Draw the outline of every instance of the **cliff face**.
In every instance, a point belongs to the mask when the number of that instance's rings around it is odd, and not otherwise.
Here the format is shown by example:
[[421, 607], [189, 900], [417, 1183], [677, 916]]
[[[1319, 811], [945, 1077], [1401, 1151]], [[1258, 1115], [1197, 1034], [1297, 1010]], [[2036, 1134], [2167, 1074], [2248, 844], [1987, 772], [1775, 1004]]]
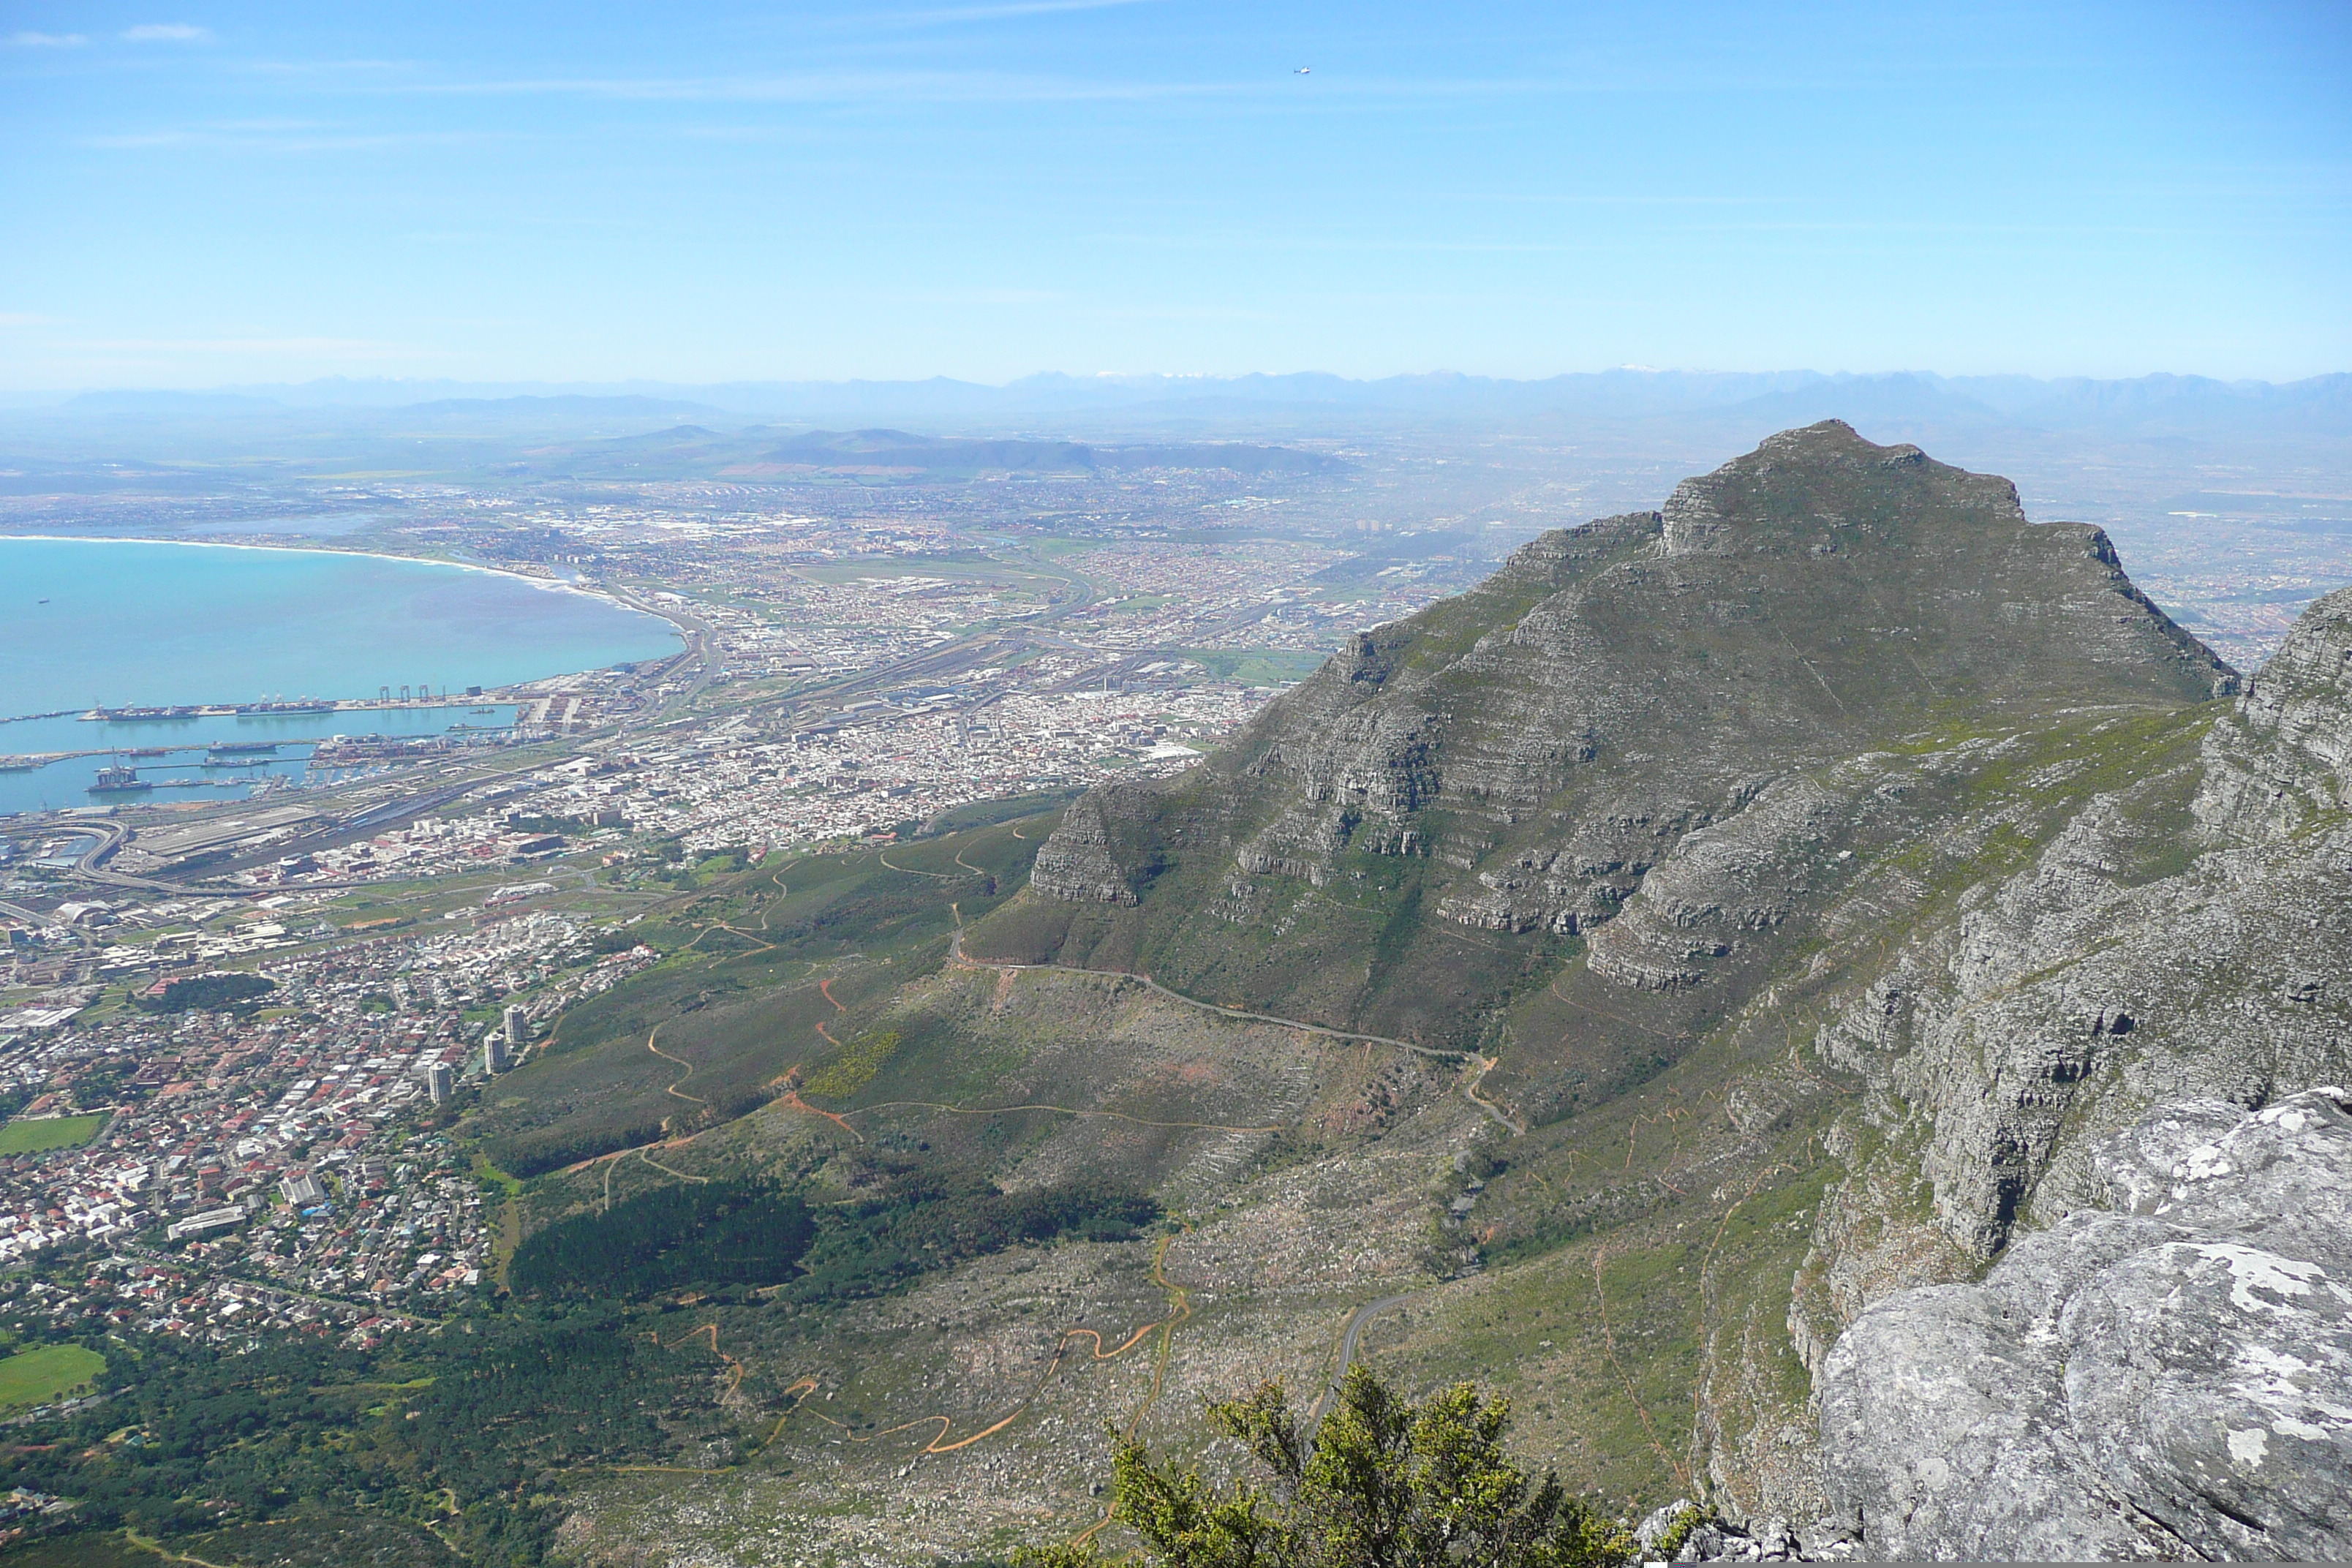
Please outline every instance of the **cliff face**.
[[2226, 722], [2216, 726], [2208, 743], [2209, 769], [2196, 805], [2200, 819], [2218, 833], [2256, 841], [2291, 836], [2326, 814], [2352, 810], [2352, 590], [2345, 588], [2315, 602]]
[[[1952, 1297], [1906, 1341], [1873, 1303], [1976, 1278], [2006, 1254], [2061, 1260], [2035, 1310], [2055, 1325], [2088, 1270], [2105, 1269], [2097, 1309], [2121, 1322], [2180, 1282], [2110, 1249], [2115, 1147], [2158, 1104], [2260, 1109], [2352, 1076], [2352, 589], [2322, 599], [2249, 689], [2138, 594], [2095, 529], [2027, 521], [2010, 487], [1825, 425], [1787, 434], [1677, 491], [1664, 509], [1544, 535], [1475, 592], [1368, 635], [1273, 707], [1230, 750], [1164, 787], [1096, 791], [1040, 852], [1032, 896], [974, 932], [974, 953], [1149, 970], [1177, 989], [1273, 1013], [1477, 1048], [1498, 1061], [1479, 1086], [1528, 1124], [1478, 1200], [1477, 1247], [1504, 1262], [1588, 1245], [1595, 1292], [1612, 1255], [1681, 1258], [1698, 1288], [1644, 1299], [1661, 1321], [1685, 1316], [1697, 1374], [1687, 1465], [1731, 1517], [1811, 1519], [1838, 1494], [1870, 1551], [1951, 1551], [1998, 1542], [1997, 1517], [2062, 1519], [2023, 1493], [1936, 1502], [1944, 1523], [1888, 1524], [1930, 1504], [1917, 1477], [1865, 1476], [1901, 1408], [1867, 1396], [1902, 1363], [1927, 1378], [1960, 1341], [2017, 1439], [1984, 1473], [2050, 1460], [2026, 1439], [2097, 1402], [2044, 1387], [2048, 1342], [1997, 1322], [1993, 1296]], [[2234, 1536], [2210, 1521], [2130, 1542], [2308, 1543], [2302, 1534]], [[2230, 1500], [2158, 1479], [2191, 1515]], [[2222, 1317], [2207, 1317], [2217, 1357], [2241, 1354]]]
[[2097, 1187], [2082, 1153], [2084, 1139], [2125, 1126], [2150, 1103], [2201, 1096], [2248, 1106], [2345, 1075], [2352, 1041], [2352, 589], [2315, 603], [2248, 692], [2204, 731], [2198, 750], [2135, 748], [2033, 858], [2012, 874], [1969, 889], [1950, 917], [1919, 931], [1819, 1037], [1824, 1058], [1885, 1086], [1916, 1122], [1940, 1220], [1974, 1257], [1991, 1257], [2018, 1218], [2053, 1221]]
[[[1921, 928], [1816, 1037], [1821, 1057], [1871, 1084], [1880, 1141], [1850, 1158], [1821, 1213], [1791, 1309], [1791, 1330], [1822, 1390], [1822, 1437], [1831, 1489], [1879, 1555], [2342, 1555], [2322, 1518], [2352, 1509], [2340, 1424], [2244, 1426], [2272, 1445], [2250, 1459], [2216, 1423], [2229, 1400], [2305, 1391], [2352, 1409], [2352, 1347], [2340, 1320], [2352, 1294], [2352, 1213], [2338, 1195], [2348, 1142], [2337, 1089], [2352, 1071], [2352, 594], [2347, 589], [2315, 603], [2244, 696], [2204, 729], [2196, 751], [2140, 749], [2026, 865], [1967, 889], [1951, 917]], [[2219, 1297], [2200, 1258], [2243, 1256], [2265, 1226], [2283, 1227], [2292, 1279], [2318, 1283], [2315, 1303]], [[1942, 1376], [1975, 1388], [1907, 1434], [1888, 1426], [1903, 1387]], [[1891, 1292], [2000, 1256], [1983, 1289]], [[1887, 1196], [1911, 1184], [1933, 1193], [1929, 1213], [1904, 1217]], [[2273, 1352], [2313, 1358], [2284, 1381], [2253, 1376]], [[1949, 1447], [1947, 1470], [1906, 1470], [1891, 1456], [1931, 1451]], [[1979, 1464], [2020, 1479], [1970, 1490], [1962, 1471]], [[1930, 1230], [1957, 1248], [1957, 1258], [1916, 1245]], [[1979, 1405], [1999, 1417], [1971, 1426], [1958, 1412]], [[2320, 1449], [2279, 1437], [2309, 1430]]]

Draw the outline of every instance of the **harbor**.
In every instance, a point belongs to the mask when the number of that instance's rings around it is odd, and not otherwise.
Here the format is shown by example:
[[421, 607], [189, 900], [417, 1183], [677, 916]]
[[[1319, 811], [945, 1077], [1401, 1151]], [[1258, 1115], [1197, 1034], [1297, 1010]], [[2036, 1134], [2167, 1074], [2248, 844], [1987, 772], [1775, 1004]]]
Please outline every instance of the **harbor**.
[[447, 750], [503, 742], [533, 719], [548, 721], [543, 702], [452, 693], [445, 702], [436, 689], [429, 702], [415, 697], [302, 705], [290, 702], [189, 705], [189, 711], [107, 709], [0, 724], [0, 814], [167, 801], [236, 799], [341, 781]]
[[94, 707], [78, 715], [81, 721], [118, 723], [163, 722], [216, 718], [276, 718], [327, 715], [340, 712], [446, 708], [460, 702], [481, 702], [484, 689], [478, 686], [467, 688], [462, 696], [452, 696], [445, 687], [436, 697], [427, 689], [403, 685], [395, 697], [391, 687], [383, 687], [377, 699], [334, 700], [304, 698], [289, 700], [272, 699], [236, 704], [196, 704]]

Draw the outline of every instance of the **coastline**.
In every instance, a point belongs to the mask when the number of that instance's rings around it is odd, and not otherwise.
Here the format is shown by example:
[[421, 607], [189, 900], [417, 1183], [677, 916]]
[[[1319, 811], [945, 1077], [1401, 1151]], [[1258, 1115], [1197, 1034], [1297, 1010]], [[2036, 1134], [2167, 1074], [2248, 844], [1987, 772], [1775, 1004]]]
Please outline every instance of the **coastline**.
[[[694, 630], [675, 616], [612, 590], [473, 563], [398, 554], [379, 551], [130, 536], [89, 536], [67, 534], [0, 532], [0, 545], [14, 542], [98, 545], [168, 546], [198, 550], [242, 551], [312, 557], [330, 555], [357, 560], [371, 560], [491, 575], [540, 590], [574, 595], [627, 613], [656, 620], [668, 626], [678, 646], [666, 658], [693, 647]], [[75, 708], [44, 713], [0, 715], [0, 723], [13, 724], [78, 714], [85, 710]], [[559, 670], [555, 675], [576, 674], [578, 670]]]
[[331, 554], [442, 567], [505, 577], [545, 590], [569, 592], [604, 600], [615, 606], [667, 621], [684, 640], [691, 634], [671, 616], [621, 599], [607, 590], [473, 563], [329, 547], [311, 549], [297, 545], [259, 544], [131, 536], [92, 536], [0, 533], [0, 542], [66, 542], [96, 544], [159, 545], [204, 550], [235, 550], [308, 555]]

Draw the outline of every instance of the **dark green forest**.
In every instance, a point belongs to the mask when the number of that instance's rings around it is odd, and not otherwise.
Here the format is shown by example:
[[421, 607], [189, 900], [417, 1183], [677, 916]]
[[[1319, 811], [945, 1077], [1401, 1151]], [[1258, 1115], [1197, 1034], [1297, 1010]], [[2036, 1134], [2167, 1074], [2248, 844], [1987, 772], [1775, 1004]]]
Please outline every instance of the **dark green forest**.
[[538, 1231], [516, 1251], [509, 1271], [509, 1285], [519, 1296], [643, 1298], [666, 1291], [773, 1285], [785, 1300], [811, 1303], [881, 1294], [967, 1258], [1065, 1237], [1093, 1240], [1126, 1240], [1160, 1217], [1159, 1206], [1147, 1196], [1095, 1182], [1076, 1181], [1009, 1194], [982, 1181], [919, 1175], [887, 1195], [813, 1209], [799, 1197], [754, 1182], [718, 1182], [665, 1187], [624, 1200], [605, 1213], [576, 1215]]
[[527, 1484], [569, 1467], [659, 1459], [677, 1450], [680, 1426], [706, 1417], [714, 1405], [719, 1360], [691, 1345], [663, 1348], [646, 1326], [609, 1303], [548, 1312], [479, 1313], [436, 1330], [394, 1335], [371, 1351], [311, 1337], [269, 1336], [248, 1347], [214, 1347], [162, 1336], [90, 1338], [110, 1363], [98, 1380], [102, 1400], [26, 1430], [0, 1450], [0, 1490], [21, 1486], [76, 1499], [78, 1524], [171, 1537], [285, 1518], [335, 1531], [362, 1521], [394, 1538], [431, 1529], [479, 1563], [518, 1565], [540, 1562], [554, 1521]]
[[16, 1486], [73, 1499], [85, 1540], [121, 1527], [181, 1542], [218, 1538], [223, 1559], [278, 1554], [295, 1562], [426, 1563], [455, 1549], [468, 1562], [516, 1568], [543, 1561], [561, 1510], [548, 1483], [594, 1466], [671, 1463], [736, 1426], [718, 1404], [730, 1368], [701, 1318], [678, 1309], [677, 1293], [710, 1292], [738, 1302], [757, 1285], [788, 1303], [820, 1304], [887, 1293], [970, 1257], [1066, 1238], [1124, 1240], [1160, 1217], [1156, 1203], [1129, 1191], [1085, 1181], [1012, 1194], [968, 1178], [908, 1176], [898, 1192], [824, 1206], [763, 1182], [718, 1181], [663, 1187], [541, 1229], [517, 1249], [504, 1301], [362, 1348], [321, 1333], [263, 1335], [246, 1344], [209, 1345], [162, 1335], [68, 1334], [35, 1317], [10, 1324], [22, 1343], [82, 1342], [108, 1358], [90, 1405], [23, 1426], [0, 1451], [0, 1493]]
[[576, 1215], [535, 1233], [516, 1250], [508, 1275], [511, 1289], [523, 1296], [644, 1295], [683, 1289], [773, 1283], [788, 1279], [816, 1233], [804, 1201], [756, 1182], [713, 1182], [664, 1187], [624, 1200], [606, 1214]]
[[1018, 1245], [1042, 1243], [1066, 1237], [1096, 1241], [1126, 1240], [1160, 1217], [1160, 1206], [1148, 1196], [1095, 1181], [1078, 1180], [1009, 1194], [986, 1184], [935, 1177], [914, 1180], [898, 1192], [824, 1212], [801, 1275], [782, 1292], [792, 1300], [811, 1302], [880, 1293], [910, 1283], [920, 1275]]
[[274, 982], [262, 975], [240, 973], [202, 974], [174, 981], [158, 996], [136, 995], [136, 1004], [144, 1010], [170, 1014], [196, 1010], [250, 1009], [277, 989]]

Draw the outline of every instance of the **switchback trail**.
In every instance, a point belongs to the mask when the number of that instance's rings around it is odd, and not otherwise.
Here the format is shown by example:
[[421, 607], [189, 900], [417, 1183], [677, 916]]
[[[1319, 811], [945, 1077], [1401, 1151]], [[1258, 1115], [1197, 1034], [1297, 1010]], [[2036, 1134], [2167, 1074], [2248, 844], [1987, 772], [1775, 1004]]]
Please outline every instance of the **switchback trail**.
[[[945, 1414], [924, 1416], [864, 1436], [857, 1436], [849, 1426], [811, 1408], [808, 1413], [842, 1433], [847, 1442], [863, 1445], [938, 1423], [938, 1430], [918, 1452], [922, 1455], [951, 1454], [1002, 1431], [1018, 1420], [1040, 1396], [1079, 1340], [1090, 1340], [1089, 1362], [1114, 1361], [1158, 1333], [1159, 1352], [1150, 1389], [1125, 1427], [1130, 1436], [1163, 1391], [1174, 1329], [1192, 1316], [1188, 1291], [1168, 1280], [1164, 1269], [1166, 1253], [1175, 1236], [1163, 1237], [1154, 1253], [1150, 1276], [1169, 1297], [1171, 1308], [1167, 1317], [1141, 1326], [1114, 1348], [1105, 1349], [1101, 1332], [1086, 1327], [1062, 1330], [1047, 1363], [1030, 1388], [1009, 1413], [977, 1431], [950, 1442], [947, 1439], [956, 1422]], [[807, 1396], [820, 1385], [814, 1377], [802, 1377], [784, 1392], [798, 1398], [779, 1418], [762, 1448], [772, 1445], [792, 1415], [807, 1407]]]
[[1234, 1020], [1268, 1024], [1347, 1043], [1366, 1042], [1401, 1049], [1429, 1058], [1459, 1064], [1466, 1059], [1477, 1068], [1462, 1089], [1465, 1099], [1486, 1115], [1517, 1136], [1525, 1133], [1525, 1128], [1511, 1121], [1498, 1106], [1475, 1095], [1475, 1085], [1498, 1064], [1496, 1060], [1466, 1052], [1431, 1047], [1394, 1037], [1340, 1030], [1299, 1020], [1234, 1008], [1189, 996], [1165, 986], [1148, 974], [1125, 971], [990, 961], [969, 958], [962, 951], [963, 931], [960, 926], [950, 947], [950, 964], [1015, 972], [1047, 972], [1067, 975], [1103, 974], [1139, 983], [1155, 993], [1180, 1004]]
[[952, 881], [960, 879], [949, 874], [931, 872], [911, 868], [901, 867], [888, 861], [886, 851], [877, 850], [877, 858], [883, 867], [901, 874], [910, 874], [938, 879]]
[[790, 1110], [823, 1118], [835, 1122], [859, 1142], [865, 1142], [864, 1136], [842, 1116], [810, 1104], [803, 1100], [795, 1089], [786, 1089], [778, 1099], [777, 1102]]
[[648, 1037], [647, 1049], [654, 1055], [686, 1068], [685, 1072], [670, 1085], [666, 1087], [665, 1093], [700, 1105], [708, 1105], [708, 1101], [699, 1097], [683, 1092], [679, 1087], [692, 1076], [695, 1068], [693, 1064], [660, 1049], [656, 1043], [658, 1035], [666, 1025], [666, 1021], [662, 1024], [657, 1024]]
[[[811, 1105], [802, 1098], [794, 1087], [787, 1087], [776, 1101], [790, 1110], [831, 1120], [860, 1143], [866, 1140], [842, 1115]], [[824, 999], [835, 1008], [837, 1014], [848, 1011], [830, 992], [831, 976], [820, 981], [819, 989]], [[824, 1021], [820, 1020], [814, 1026], [815, 1031], [830, 1045], [838, 1050], [843, 1043], [833, 1036]], [[798, 1069], [796, 1066], [784, 1076], [788, 1085]]]

